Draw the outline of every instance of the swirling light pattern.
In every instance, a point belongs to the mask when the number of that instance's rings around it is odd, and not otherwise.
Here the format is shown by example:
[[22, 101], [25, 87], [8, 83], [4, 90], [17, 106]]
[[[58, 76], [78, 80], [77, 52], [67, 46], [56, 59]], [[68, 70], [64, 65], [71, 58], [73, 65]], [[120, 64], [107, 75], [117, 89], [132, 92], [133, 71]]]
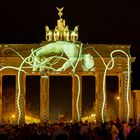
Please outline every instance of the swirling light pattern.
[[[130, 58], [129, 56], [125, 51], [121, 50], [115, 50], [110, 53], [110, 57], [111, 59], [106, 65], [105, 61], [101, 55], [96, 51], [94, 47], [89, 47], [85, 48], [85, 50], [89, 48], [94, 50], [96, 53], [101, 59], [105, 67], [103, 78], [103, 101], [102, 108], [101, 112], [102, 122], [105, 122], [105, 114], [104, 116], [105, 111], [106, 95], [106, 87], [105, 89], [106, 84], [106, 80], [107, 70], [109, 70], [113, 69], [114, 65], [114, 59], [118, 58], [117, 57], [113, 57], [113, 54], [117, 52], [120, 52], [126, 55], [127, 59], [127, 70], [128, 74], [127, 77], [128, 75], [127, 86], [127, 94], [126, 92], [127, 96], [126, 94], [127, 100], [127, 122], [129, 121], [130, 109], [129, 97], [130, 81], [130, 72], [131, 68], [129, 67], [131, 67], [130, 62]], [[123, 59], [124, 59], [125, 62], [125, 59], [121, 57]], [[110, 65], [111, 63], [111, 67]]]

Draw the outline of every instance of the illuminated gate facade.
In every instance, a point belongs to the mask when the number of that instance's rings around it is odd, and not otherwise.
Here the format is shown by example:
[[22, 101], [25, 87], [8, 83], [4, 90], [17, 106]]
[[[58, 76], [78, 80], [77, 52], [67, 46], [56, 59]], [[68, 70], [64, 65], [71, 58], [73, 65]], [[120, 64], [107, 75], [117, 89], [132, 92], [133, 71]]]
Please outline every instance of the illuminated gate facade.
[[[82, 81], [81, 83], [82, 76], [95, 76], [96, 89], [95, 92], [95, 107], [96, 121], [102, 121], [102, 122], [111, 120], [109, 111], [107, 107], [106, 84], [106, 76], [118, 76], [118, 88], [119, 106], [119, 110], [118, 117], [122, 120], [128, 121], [129, 118], [133, 117], [133, 108], [131, 94], [130, 82], [131, 68], [131, 64], [134, 60], [130, 54], [130, 45], [126, 45], [92, 44], [83, 44], [78, 41], [78, 26], [75, 26], [74, 30], [69, 30], [67, 25], [65, 25], [65, 20], [61, 18], [62, 12], [58, 7], [60, 19], [57, 22], [56, 30], [50, 30], [48, 26], [46, 26], [46, 40], [39, 44], [0, 44], [0, 50], [1, 54], [0, 55], [0, 122], [2, 122], [2, 77], [6, 75], [16, 75], [16, 96], [15, 100], [16, 102], [15, 106], [17, 123], [25, 123], [25, 106], [26, 102], [25, 98], [26, 94], [25, 92], [26, 86], [25, 82], [26, 76], [31, 75], [40, 75], [40, 120], [43, 122], [49, 120], [49, 76], [72, 76], [72, 119], [76, 121], [80, 121], [82, 113]], [[48, 55], [48, 47], [50, 52], [56, 53], [61, 49], [60, 55]], [[44, 92], [43, 86], [44, 82], [47, 87]], [[51, 45], [56, 47], [54, 51], [51, 47]], [[44, 50], [47, 50], [44, 55]], [[73, 54], [69, 55], [72, 51]], [[63, 47], [63, 53], [62, 50], [62, 45]], [[56, 49], [60, 47], [59, 50]], [[78, 53], [75, 52], [78, 50]], [[62, 55], [65, 54], [65, 57]], [[69, 49], [72, 48], [73, 50]]]
[[[78, 106], [80, 114], [82, 114], [81, 109], [82, 111], [82, 93], [81, 89], [82, 85], [81, 81], [79, 86], [78, 80], [82, 78], [82, 76], [95, 76], [96, 82], [96, 89], [95, 102], [96, 100], [95, 109], [96, 119], [98, 120], [102, 120], [102, 116], [101, 116], [104, 97], [103, 96], [103, 82], [105, 67], [102, 60], [101, 59], [95, 52], [91, 50], [86, 50], [89, 51], [94, 56], [95, 70], [96, 71], [83, 71], [80, 64], [78, 66], [76, 71], [76, 75], [72, 73], [70, 68], [63, 72], [53, 72], [47, 73], [45, 74], [38, 71], [33, 73], [31, 69], [27, 69], [25, 74], [22, 72], [20, 76], [20, 81], [21, 85], [20, 90], [20, 96], [19, 100], [21, 107], [22, 105], [21, 112], [21, 122], [24, 122], [25, 118], [25, 94], [26, 96], [25, 89], [26, 89], [25, 85], [25, 81], [26, 75], [39, 75], [41, 76], [40, 83], [40, 118], [43, 122], [49, 119], [49, 76], [57, 75], [58, 76], [72, 76], [72, 118], [77, 121], [77, 112], [76, 108], [78, 89], [80, 86], [80, 94], [78, 104]], [[127, 98], [127, 85], [128, 77], [127, 58], [123, 55], [125, 54], [118, 53], [116, 58], [114, 62], [114, 65], [113, 69], [107, 71], [106, 76], [116, 76], [118, 77], [119, 87], [119, 91], [118, 96], [120, 97], [119, 102], [119, 118], [122, 120], [127, 120], [127, 110], [128, 108], [127, 103], [128, 105]], [[89, 44], [84, 44], [83, 47], [92, 47], [97, 51], [98, 51], [104, 60], [106, 64], [110, 61], [110, 53], [114, 50], [121, 50], [125, 51], [130, 57], [130, 55], [129, 51], [130, 47], [129, 45], [119, 45]], [[7, 51], [9, 52], [5, 52], [5, 56], [1, 56], [1, 69], [7, 66], [11, 66], [14, 64], [15, 67], [19, 67], [22, 61], [20, 57], [14, 56], [13, 57], [14, 53], [12, 55], [11, 51]], [[18, 71], [14, 69], [3, 69], [0, 73], [0, 115], [2, 118], [2, 77], [5, 75], [15, 75], [16, 77], [16, 100], [17, 102], [18, 92]], [[38, 47], [38, 45], [31, 45], [27, 44], [21, 45], [11, 45], [7, 44], [7, 45], [3, 44], [1, 48], [2, 50], [3, 48], [8, 47], [12, 48], [16, 50], [20, 49], [23, 51], [21, 51], [24, 57], [26, 57], [32, 48]], [[131, 101], [131, 90], [129, 90], [129, 102], [130, 108], [129, 117], [133, 117], [133, 112]], [[47, 93], [44, 93], [43, 86], [43, 82], [45, 81], [47, 86], [48, 86], [47, 90], [45, 92]], [[106, 120], [109, 120], [108, 115], [108, 111], [106, 107], [105, 110], [105, 116]], [[132, 57], [130, 63], [133, 61]], [[16, 111], [17, 109], [17, 103], [16, 105]]]

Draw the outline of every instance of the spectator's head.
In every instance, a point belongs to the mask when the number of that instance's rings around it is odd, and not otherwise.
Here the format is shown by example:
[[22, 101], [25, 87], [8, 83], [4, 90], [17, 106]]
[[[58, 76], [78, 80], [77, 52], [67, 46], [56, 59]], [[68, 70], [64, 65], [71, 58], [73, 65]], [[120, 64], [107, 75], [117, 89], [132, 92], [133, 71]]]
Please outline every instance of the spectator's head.
[[56, 140], [69, 140], [69, 139], [68, 135], [64, 134], [60, 134], [58, 135], [53, 139]]
[[64, 123], [62, 122], [60, 122], [59, 125], [59, 127], [64, 127]]
[[130, 118], [129, 121], [131, 124], [133, 122], [133, 118]]

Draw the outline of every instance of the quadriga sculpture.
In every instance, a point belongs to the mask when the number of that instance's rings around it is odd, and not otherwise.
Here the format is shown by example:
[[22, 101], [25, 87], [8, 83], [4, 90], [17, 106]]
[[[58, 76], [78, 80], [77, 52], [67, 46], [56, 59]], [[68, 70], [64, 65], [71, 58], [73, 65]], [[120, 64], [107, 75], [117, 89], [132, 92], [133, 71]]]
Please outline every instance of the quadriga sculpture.
[[[72, 68], [72, 72], [74, 72], [79, 61], [83, 60], [82, 65], [83, 70], [86, 71], [90, 70], [93, 71], [94, 69], [94, 61], [93, 57], [89, 54], [82, 54], [82, 44], [80, 47], [80, 45], [65, 41], [59, 41], [51, 43], [50, 43], [46, 45], [41, 47], [38, 49], [34, 51], [34, 57], [33, 72], [37, 71], [38, 67], [42, 73], [46, 69], [51, 69], [55, 71], [64, 71], [71, 66]], [[65, 60], [64, 64], [59, 68], [56, 69], [52, 66], [57, 63], [59, 63], [57, 62], [61, 59]], [[51, 61], [52, 59], [56, 59], [52, 62]]]

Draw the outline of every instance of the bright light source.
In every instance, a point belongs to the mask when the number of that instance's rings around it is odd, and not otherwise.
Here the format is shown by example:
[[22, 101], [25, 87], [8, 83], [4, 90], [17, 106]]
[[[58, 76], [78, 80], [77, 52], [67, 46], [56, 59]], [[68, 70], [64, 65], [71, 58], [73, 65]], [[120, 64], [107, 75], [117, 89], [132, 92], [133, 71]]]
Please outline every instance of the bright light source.
[[16, 115], [12, 114], [12, 118], [15, 118], [15, 116]]
[[117, 99], [118, 100], [121, 98], [118, 96]]

